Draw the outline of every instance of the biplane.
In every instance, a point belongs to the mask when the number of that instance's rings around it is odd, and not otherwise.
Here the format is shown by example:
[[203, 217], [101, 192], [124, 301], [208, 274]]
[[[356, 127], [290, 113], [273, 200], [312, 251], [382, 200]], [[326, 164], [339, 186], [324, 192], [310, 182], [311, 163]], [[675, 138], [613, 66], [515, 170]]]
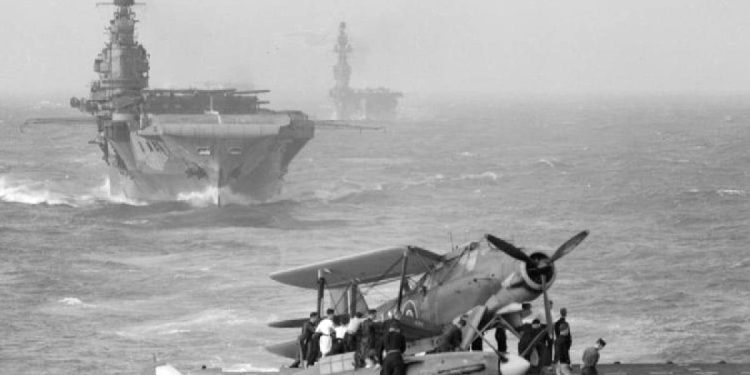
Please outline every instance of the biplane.
[[[548, 330], [533, 339], [530, 347], [545, 334], [551, 334], [552, 323], [547, 291], [556, 278], [555, 262], [578, 246], [588, 235], [588, 231], [582, 231], [567, 241], [550, 255], [540, 252], [527, 253], [506, 241], [488, 234], [480, 240], [455, 247], [444, 255], [413, 246], [395, 247], [382, 249], [273, 273], [270, 278], [283, 283], [317, 291], [317, 310], [323, 309], [324, 295], [328, 291], [331, 304], [339, 314], [362, 312], [368, 309], [364, 296], [367, 288], [388, 282], [399, 281], [397, 297], [376, 307], [380, 320], [395, 318], [400, 320], [402, 331], [409, 340], [407, 354], [428, 352], [442, 325], [449, 324], [459, 316], [468, 315], [469, 324], [464, 328], [462, 346], [464, 350], [487, 329], [500, 326], [517, 335], [515, 328], [521, 324], [522, 314], [520, 304], [543, 296]], [[524, 375], [530, 364], [520, 356], [495, 351], [462, 351], [405, 356], [406, 375]], [[749, 364], [700, 364], [678, 365], [670, 362], [665, 364], [623, 364], [617, 363], [597, 366], [602, 374], [633, 375], [652, 375], [658, 373], [689, 375], [699, 372], [708, 372], [720, 375], [743, 375], [750, 372]], [[276, 375], [378, 375], [380, 368], [355, 368], [353, 352], [324, 357], [316, 365], [305, 369], [282, 367]], [[291, 358], [297, 357], [297, 340], [266, 347], [272, 353]], [[151, 375], [182, 375], [169, 364], [152, 364], [143, 373]], [[293, 319], [270, 323], [272, 327], [300, 327], [306, 319]], [[207, 375], [228, 375], [223, 370], [203, 367], [195, 372]], [[241, 375], [265, 375], [269, 373], [246, 372]], [[580, 365], [574, 365], [572, 373], [580, 373]]]
[[[492, 235], [455, 247], [444, 255], [414, 246], [391, 247], [280, 271], [269, 275], [274, 280], [288, 285], [317, 291], [317, 312], [321, 312], [327, 291], [331, 308], [341, 315], [365, 312], [370, 308], [364, 298], [366, 288], [398, 280], [398, 296], [375, 307], [379, 321], [397, 319], [407, 340], [407, 355], [432, 352], [444, 328], [461, 317], [467, 317], [467, 324], [463, 331], [462, 349], [468, 349], [473, 341], [482, 337], [485, 330], [501, 326], [516, 334], [515, 328], [521, 325], [520, 304], [544, 295], [548, 327], [552, 328], [546, 292], [556, 278], [555, 262], [570, 252], [587, 237], [588, 231], [582, 231], [568, 240], [551, 255], [541, 252], [526, 253], [512, 244]], [[299, 344], [295, 340], [266, 347], [270, 352], [289, 358], [297, 358]], [[507, 353], [496, 353], [502, 373], [519, 368], [519, 361], [528, 364], [525, 360]], [[441, 354], [467, 359], [472, 356], [486, 367], [485, 353], [454, 352]], [[301, 327], [306, 318], [286, 320], [271, 323], [271, 327], [284, 328]], [[437, 354], [414, 358], [429, 358]], [[505, 370], [504, 362], [509, 364]]]

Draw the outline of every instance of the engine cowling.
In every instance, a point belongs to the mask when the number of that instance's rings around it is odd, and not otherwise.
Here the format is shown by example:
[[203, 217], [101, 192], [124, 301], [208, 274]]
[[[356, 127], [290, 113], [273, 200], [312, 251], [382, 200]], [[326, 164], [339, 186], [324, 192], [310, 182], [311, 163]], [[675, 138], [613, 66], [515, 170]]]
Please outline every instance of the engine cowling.
[[[542, 276], [546, 277], [546, 285], [548, 289], [554, 283], [556, 276], [556, 271], [553, 264], [541, 269], [537, 268], [533, 263], [520, 263], [516, 271], [508, 277], [502, 283], [502, 287], [499, 291], [489, 298], [485, 304], [489, 312], [493, 313], [506, 306], [513, 303], [520, 303], [530, 301], [535, 299], [543, 293]], [[535, 260], [542, 260], [549, 257], [543, 253], [534, 253], [529, 256]]]

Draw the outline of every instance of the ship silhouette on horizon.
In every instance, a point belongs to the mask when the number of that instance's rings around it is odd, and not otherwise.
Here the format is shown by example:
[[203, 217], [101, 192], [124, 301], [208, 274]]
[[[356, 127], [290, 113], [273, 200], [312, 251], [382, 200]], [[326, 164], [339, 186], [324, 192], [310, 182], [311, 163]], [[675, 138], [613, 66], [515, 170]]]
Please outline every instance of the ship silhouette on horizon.
[[191, 89], [149, 89], [149, 56], [146, 50], [134, 37], [136, 18], [133, 10], [134, 0], [113, 0], [114, 14], [107, 29], [109, 40], [94, 62], [94, 70], [100, 77], [91, 85], [89, 98], [71, 98], [71, 106], [94, 116], [97, 127], [97, 136], [92, 142], [99, 146], [109, 167], [110, 194], [123, 194], [130, 198], [149, 201], [175, 200], [180, 194], [215, 189], [218, 205], [226, 197], [239, 197], [243, 200], [262, 201], [268, 200], [280, 192], [284, 176], [291, 161], [314, 135], [315, 124], [301, 111], [274, 111], [261, 107], [269, 102], [257, 98], [269, 90], [241, 90], [232, 88], [211, 90]]

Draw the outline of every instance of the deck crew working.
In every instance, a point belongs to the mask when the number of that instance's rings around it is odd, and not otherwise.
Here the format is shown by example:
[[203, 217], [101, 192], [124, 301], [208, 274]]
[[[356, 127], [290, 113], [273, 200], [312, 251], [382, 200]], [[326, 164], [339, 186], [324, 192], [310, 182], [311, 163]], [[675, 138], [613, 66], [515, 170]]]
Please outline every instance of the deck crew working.
[[403, 359], [403, 354], [406, 348], [406, 341], [404, 335], [401, 333], [398, 321], [392, 320], [389, 326], [389, 330], [383, 338], [382, 349], [387, 353], [382, 363], [380, 375], [405, 375], [405, 365]]
[[326, 313], [327, 317], [320, 321], [316, 329], [316, 333], [320, 335], [319, 342], [320, 354], [322, 358], [328, 355], [332, 348], [332, 335], [334, 335], [334, 324], [333, 320], [335, 312], [333, 309], [327, 309]]
[[582, 361], [583, 363], [581, 371], [581, 375], [598, 375], [596, 368], [599, 358], [599, 351], [605, 347], [606, 343], [603, 339], [599, 338], [596, 343], [596, 347], [590, 347], [585, 350], [582, 357]]

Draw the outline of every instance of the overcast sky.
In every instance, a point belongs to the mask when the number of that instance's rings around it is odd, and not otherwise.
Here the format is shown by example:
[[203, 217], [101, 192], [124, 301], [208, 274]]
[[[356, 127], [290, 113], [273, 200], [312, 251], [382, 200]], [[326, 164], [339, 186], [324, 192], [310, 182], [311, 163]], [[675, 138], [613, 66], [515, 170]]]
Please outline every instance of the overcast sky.
[[[203, 86], [230, 83], [267, 89], [293, 96], [325, 96], [332, 83], [333, 48], [339, 21], [347, 21], [354, 50], [351, 61], [354, 87], [385, 86], [411, 93], [524, 93], [543, 94], [645, 92], [674, 92], [701, 93], [750, 91], [750, 0], [721, 1], [717, 0], [530, 1], [354, 0], [145, 0], [145, 6], [137, 7], [139, 39], [151, 54], [151, 87]], [[92, 70], [93, 60], [105, 43], [104, 29], [114, 8], [95, 5], [95, 0], [3, 0], [0, 12], [0, 96], [48, 92], [85, 96], [88, 83], [96, 77]]]

